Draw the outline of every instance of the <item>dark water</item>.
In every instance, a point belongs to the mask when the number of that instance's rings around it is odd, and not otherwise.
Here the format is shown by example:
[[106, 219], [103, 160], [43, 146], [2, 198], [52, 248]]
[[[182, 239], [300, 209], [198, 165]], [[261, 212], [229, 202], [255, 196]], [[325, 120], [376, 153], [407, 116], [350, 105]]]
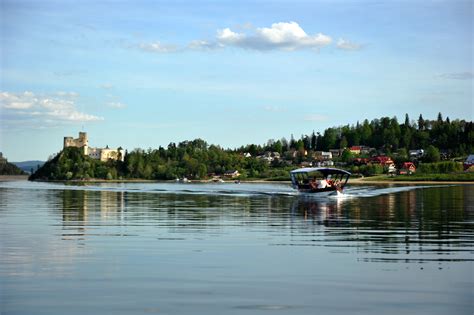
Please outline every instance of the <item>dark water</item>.
[[344, 198], [304, 196], [296, 194], [286, 185], [230, 184], [112, 184], [96, 186], [66, 186], [59, 184], [0, 182], [0, 314], [323, 314], [473, 314], [474, 186], [422, 187], [352, 186]]

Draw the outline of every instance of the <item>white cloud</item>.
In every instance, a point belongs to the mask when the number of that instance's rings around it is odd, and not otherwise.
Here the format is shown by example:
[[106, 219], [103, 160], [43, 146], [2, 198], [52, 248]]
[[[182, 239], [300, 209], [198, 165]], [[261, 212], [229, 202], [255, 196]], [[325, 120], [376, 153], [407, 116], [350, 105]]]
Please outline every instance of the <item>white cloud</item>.
[[75, 122], [96, 121], [103, 120], [103, 118], [96, 116], [80, 112], [76, 108], [74, 98], [78, 97], [78, 94], [73, 92], [58, 92], [51, 95], [36, 95], [28, 91], [21, 93], [0, 92], [0, 107], [8, 111], [11, 115], [49, 122]]
[[328, 120], [328, 117], [324, 115], [318, 114], [310, 114], [304, 117], [305, 122], [306, 121], [311, 121], [315, 122], [324, 121]]
[[109, 102], [105, 104], [107, 105], [107, 106], [111, 108], [119, 109], [127, 107], [126, 106], [126, 105], [120, 102]]
[[232, 46], [249, 49], [260, 50], [282, 50], [291, 51], [305, 49], [318, 49], [330, 44], [333, 40], [329, 36], [319, 33], [315, 35], [309, 35], [295, 22], [282, 22], [272, 24], [270, 28], [257, 28], [253, 34], [249, 35], [242, 33], [237, 33], [227, 28], [217, 31], [217, 41], [223, 45]]
[[54, 94], [58, 96], [65, 97], [77, 98], [79, 95], [79, 94], [75, 92], [70, 92], [61, 91], [54, 93]]
[[359, 50], [363, 47], [361, 44], [355, 43], [345, 39], [340, 38], [337, 43], [336, 46], [337, 48], [348, 51], [352, 51]]
[[191, 50], [211, 50], [224, 47], [222, 45], [216, 42], [212, 42], [203, 40], [193, 40], [188, 44], [187, 48]]
[[6, 92], [4, 92], [0, 93], [0, 104], [2, 104], [2, 107], [6, 109], [28, 109], [32, 107], [34, 103], [35, 99], [33, 97], [33, 93], [29, 92], [30, 91], [25, 91], [24, 93], [17, 95]]
[[241, 41], [245, 40], [246, 37], [245, 34], [233, 32], [229, 28], [225, 28], [225, 29], [217, 31], [217, 39], [220, 43], [229, 44], [237, 44]]
[[178, 51], [178, 50], [177, 46], [173, 45], [169, 45], [160, 43], [159, 41], [155, 41], [157, 42], [147, 43], [143, 43], [139, 45], [140, 49], [148, 52], [163, 53], [169, 53]]
[[437, 75], [438, 78], [446, 79], [463, 80], [470, 80], [474, 78], [474, 74], [471, 72], [460, 72], [456, 73], [445, 73]]
[[138, 48], [144, 51], [159, 53], [172, 53], [187, 50], [209, 50], [227, 47], [236, 47], [261, 51], [276, 50], [291, 51], [307, 49], [317, 50], [332, 43], [332, 39], [330, 36], [320, 33], [309, 36], [297, 22], [280, 22], [278, 23], [273, 23], [271, 27], [253, 28], [251, 24], [245, 26], [240, 28], [245, 32], [237, 32], [227, 28], [217, 30], [215, 39], [211, 40], [193, 40], [186, 46], [181, 48], [175, 45], [164, 44], [159, 41], [139, 44]]

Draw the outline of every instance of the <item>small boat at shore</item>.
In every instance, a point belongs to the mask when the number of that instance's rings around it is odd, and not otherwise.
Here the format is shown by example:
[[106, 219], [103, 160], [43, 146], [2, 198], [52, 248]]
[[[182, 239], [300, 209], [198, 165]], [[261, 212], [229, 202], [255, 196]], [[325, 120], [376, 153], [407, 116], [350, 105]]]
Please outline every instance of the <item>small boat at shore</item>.
[[302, 168], [291, 171], [290, 175], [293, 188], [301, 192], [310, 193], [315, 193], [332, 192], [341, 193], [346, 185], [351, 174], [350, 172], [341, 169], [317, 167], [315, 168]]

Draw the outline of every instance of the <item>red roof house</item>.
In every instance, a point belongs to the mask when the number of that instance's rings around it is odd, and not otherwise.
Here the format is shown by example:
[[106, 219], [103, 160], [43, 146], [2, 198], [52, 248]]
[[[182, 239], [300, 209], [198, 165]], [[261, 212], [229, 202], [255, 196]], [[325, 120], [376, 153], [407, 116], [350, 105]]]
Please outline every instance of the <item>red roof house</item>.
[[375, 164], [379, 164], [383, 166], [387, 165], [388, 166], [395, 162], [389, 157], [387, 156], [375, 156], [370, 159], [370, 163]]
[[411, 162], [405, 162], [400, 169], [399, 174], [412, 174], [416, 172], [416, 166]]

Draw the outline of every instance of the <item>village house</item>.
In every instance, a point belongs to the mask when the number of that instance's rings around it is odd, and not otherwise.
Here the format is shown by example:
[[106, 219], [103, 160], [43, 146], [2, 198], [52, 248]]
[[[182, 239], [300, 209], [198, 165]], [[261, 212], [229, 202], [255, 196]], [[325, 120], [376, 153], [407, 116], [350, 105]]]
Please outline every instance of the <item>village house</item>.
[[349, 150], [352, 154], [356, 155], [360, 155], [361, 151], [361, 146], [353, 146], [349, 148]]
[[340, 157], [342, 153], [342, 150], [340, 149], [330, 149], [329, 152], [331, 153], [332, 157]]
[[240, 176], [241, 175], [238, 170], [229, 170], [224, 173], [224, 175], [225, 177], [230, 178], [236, 178]]
[[396, 174], [397, 170], [395, 165], [396, 164], [392, 163], [388, 165], [387, 172], [388, 174], [392, 175]]
[[386, 156], [376, 156], [374, 157], [373, 157], [368, 161], [372, 164], [379, 164], [383, 166], [388, 166], [394, 163], [394, 162], [390, 157]]
[[416, 166], [411, 162], [404, 162], [402, 166], [399, 171], [399, 174], [404, 175], [408, 174], [409, 175], [410, 175], [416, 172]]
[[313, 165], [317, 167], [325, 167], [334, 166], [334, 162], [331, 160], [324, 160], [326, 161], [322, 161], [314, 162]]
[[354, 159], [353, 160], [353, 164], [358, 166], [363, 165], [367, 165], [369, 161], [369, 159], [367, 158], [356, 158]]
[[463, 164], [464, 171], [465, 170], [466, 170], [473, 166], [474, 166], [474, 154], [470, 154], [472, 155], [469, 155]]
[[372, 151], [374, 150], [374, 149], [367, 146], [361, 145], [359, 146], [353, 146], [349, 148], [349, 150], [351, 153], [355, 155], [368, 154]]
[[409, 157], [412, 158], [420, 158], [424, 156], [424, 150], [422, 149], [418, 149], [414, 150], [409, 150]]
[[319, 151], [315, 151], [313, 157], [315, 158], [313, 159], [324, 161], [333, 159], [332, 158], [332, 154], [331, 152]]

